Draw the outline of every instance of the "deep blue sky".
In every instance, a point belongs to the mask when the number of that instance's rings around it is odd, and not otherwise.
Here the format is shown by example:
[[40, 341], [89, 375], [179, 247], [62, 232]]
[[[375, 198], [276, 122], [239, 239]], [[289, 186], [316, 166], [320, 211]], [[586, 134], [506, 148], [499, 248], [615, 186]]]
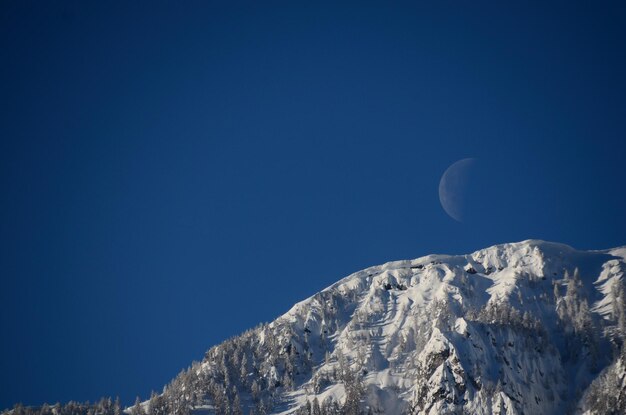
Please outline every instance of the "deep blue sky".
[[[346, 275], [370, 265], [434, 253], [463, 253], [501, 242], [537, 238], [565, 242], [578, 248], [599, 249], [626, 244], [626, 11], [618, 3], [509, 5], [469, 2], [367, 5], [300, 2], [262, 5], [195, 2], [36, 2], [18, 0], [0, 4], [0, 276], [1, 280], [0, 409], [19, 401], [32, 404], [120, 395], [126, 402], [158, 389], [211, 346], [262, 321], [270, 321], [301, 300]], [[477, 157], [480, 166], [472, 180], [468, 221], [459, 224], [445, 214], [438, 201], [438, 180], [450, 164], [464, 157]]]

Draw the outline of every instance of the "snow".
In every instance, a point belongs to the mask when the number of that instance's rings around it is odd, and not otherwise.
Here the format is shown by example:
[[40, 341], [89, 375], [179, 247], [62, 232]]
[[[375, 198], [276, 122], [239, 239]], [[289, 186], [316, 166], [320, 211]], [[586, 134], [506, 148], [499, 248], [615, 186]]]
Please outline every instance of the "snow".
[[[294, 389], [289, 391], [279, 386], [274, 396], [277, 401], [271, 413], [288, 415], [315, 398], [321, 403], [331, 398], [341, 404], [346, 398], [346, 384], [330, 375], [340, 370], [340, 360], [344, 360], [363, 386], [362, 404], [376, 413], [400, 414], [411, 406], [420, 414], [456, 413], [463, 411], [476, 414], [552, 414], [571, 413], [592, 381], [603, 368], [611, 364], [609, 334], [615, 332], [613, 287], [623, 280], [626, 267], [626, 247], [597, 251], [578, 251], [567, 245], [537, 240], [492, 246], [466, 255], [430, 255], [417, 259], [390, 262], [354, 273], [295, 305], [285, 314], [267, 326], [252, 331], [257, 346], [273, 341], [283, 346], [294, 345], [300, 354], [311, 353], [312, 367], [298, 366]], [[563, 296], [574, 273], [580, 281], [580, 302], [587, 302], [597, 338], [593, 348], [585, 346], [572, 351], [572, 338], [566, 335], [570, 322], [562, 319]], [[261, 375], [273, 382], [282, 379], [283, 366], [271, 366]], [[323, 375], [332, 377], [316, 394], [313, 379]], [[212, 374], [216, 363], [205, 360], [199, 370]], [[258, 361], [255, 367], [264, 368], [267, 362]], [[250, 396], [243, 394], [242, 401], [251, 402]], [[211, 408], [205, 405], [202, 414]]]
[[[558, 360], [558, 341], [548, 345], [542, 354], [506, 345], [524, 344], [527, 340], [511, 329], [491, 330], [488, 335], [459, 315], [448, 330], [430, 326], [427, 340], [421, 349], [403, 352], [398, 348], [400, 339], [417, 325], [434, 325], [428, 315], [429, 307], [436, 299], [451, 304], [454, 316], [463, 308], [479, 309], [492, 303], [507, 303], [522, 311], [527, 311], [552, 330], [556, 317], [551, 282], [562, 280], [565, 271], [573, 275], [575, 268], [580, 269], [595, 313], [608, 320], [612, 310], [610, 287], [624, 275], [626, 248], [600, 251], [578, 251], [566, 245], [535, 240], [499, 245], [470, 254], [457, 256], [433, 255], [410, 261], [395, 261], [354, 273], [321, 292], [336, 292], [342, 297], [353, 296], [355, 301], [349, 315], [337, 316], [346, 323], [334, 339], [335, 350], [339, 350], [352, 362], [358, 360], [354, 337], [365, 334], [369, 340], [364, 344], [368, 351], [367, 367], [371, 370], [362, 380], [368, 388], [379, 391], [392, 389], [399, 392], [390, 400], [379, 393], [373, 404], [390, 413], [399, 409], [398, 400], [409, 399], [419, 393], [414, 385], [417, 372], [414, 361], [422, 362], [423, 366], [436, 365], [426, 382], [426, 390], [464, 401], [463, 408], [483, 413], [487, 398], [477, 396], [481, 392], [470, 385], [463, 385], [465, 371], [476, 365], [484, 369], [480, 382], [509, 379], [509, 391], [496, 393], [491, 406], [492, 413], [560, 413], [567, 404], [561, 397], [573, 389], [564, 373], [585, 372], [579, 367], [572, 370]], [[319, 303], [312, 297], [292, 307], [288, 313], [289, 321], [317, 327]], [[345, 397], [340, 384], [331, 386], [316, 397], [321, 401], [330, 396], [341, 401]], [[451, 406], [440, 402], [423, 413], [438, 413]], [[293, 409], [315, 395], [296, 394]], [[573, 377], [583, 387], [591, 381], [583, 375]], [[470, 268], [476, 270], [475, 274], [467, 273]]]

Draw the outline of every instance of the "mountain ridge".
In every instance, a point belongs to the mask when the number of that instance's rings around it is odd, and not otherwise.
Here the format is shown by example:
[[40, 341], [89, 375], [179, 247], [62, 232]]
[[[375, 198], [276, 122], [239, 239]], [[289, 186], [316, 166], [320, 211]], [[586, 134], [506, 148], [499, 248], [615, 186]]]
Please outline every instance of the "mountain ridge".
[[[601, 312], [602, 318], [615, 314], [612, 305], [610, 287], [623, 280], [625, 249], [621, 247], [581, 252], [565, 244], [530, 239], [520, 242], [499, 244], [464, 255], [433, 254], [411, 260], [392, 261], [350, 274], [312, 296], [295, 304], [290, 310], [267, 325], [267, 330], [296, 350], [295, 355], [310, 354], [306, 359], [295, 358], [297, 365], [272, 362], [266, 374], [274, 385], [267, 388], [280, 390], [278, 399], [272, 398], [273, 413], [288, 414], [304, 409], [313, 400], [327, 402], [326, 411], [350, 412], [350, 395], [345, 378], [360, 378], [362, 384], [356, 410], [384, 413], [455, 413], [460, 410], [475, 413], [555, 413], [583, 411], [586, 404], [578, 402], [584, 395], [575, 388], [590, 386], [593, 376], [582, 374], [591, 365], [610, 366], [611, 362], [602, 360], [596, 348], [607, 350], [609, 341], [607, 335], [597, 335], [599, 344], [586, 345], [580, 338], [583, 328], [569, 328], [569, 320], [590, 318], [591, 330], [605, 330], [607, 325], [595, 315]], [[529, 365], [543, 366], [563, 383], [563, 390], [534, 397], [537, 408], [524, 406], [521, 391], [500, 392], [496, 398], [480, 397], [478, 389], [457, 373], [456, 392], [444, 378], [455, 378], [454, 368], [476, 383], [478, 378], [467, 375], [462, 356], [452, 357], [460, 364], [443, 366], [435, 357], [465, 352], [451, 351], [449, 333], [464, 329], [469, 334], [475, 324], [458, 314], [469, 313], [479, 322], [480, 312], [490, 305], [502, 303], [514, 311], [521, 310], [518, 317], [505, 316], [528, 330], [541, 323], [543, 333], [562, 332], [548, 348], [566, 364], [550, 365], [530, 355]], [[407, 321], [417, 316], [409, 310], [421, 308], [426, 315], [431, 303], [446, 310], [457, 302], [465, 309], [450, 312], [455, 318], [453, 330], [431, 327], [428, 338], [410, 340], [406, 332]], [[557, 303], [564, 303], [570, 278], [583, 293], [576, 301], [591, 302], [586, 311], [558, 310]], [[397, 349], [399, 343], [412, 341], [418, 362], [429, 362], [421, 366], [408, 364]], [[555, 308], [524, 304], [535, 288], [527, 285], [544, 285], [533, 296], [544, 296], [543, 301]], [[473, 387], [477, 404], [463, 409], [463, 398], [455, 399]], [[422, 369], [430, 382], [421, 386], [418, 381], [407, 381], [406, 373], [414, 377]], [[585, 358], [577, 357], [566, 351], [568, 347], [588, 347]], [[492, 350], [492, 359], [483, 359], [485, 363], [512, 361]], [[491, 374], [487, 387], [500, 388], [498, 381], [506, 382]], [[577, 385], [565, 385], [567, 376], [573, 376]], [[331, 353], [322, 361], [319, 348]], [[468, 283], [471, 292], [463, 294], [461, 287]], [[206, 410], [215, 409], [220, 412], [219, 405], [205, 405]], [[268, 334], [261, 331], [259, 340], [262, 345]], [[291, 373], [286, 381], [276, 372]], [[285, 326], [294, 331], [295, 335], [284, 334]], [[553, 305], [547, 294], [558, 292], [555, 297]], [[216, 368], [205, 360], [202, 368]], [[545, 400], [558, 403], [539, 405]], [[599, 361], [586, 362], [588, 356]], [[257, 413], [267, 408], [257, 406]], [[414, 280], [419, 273], [423, 278]]]

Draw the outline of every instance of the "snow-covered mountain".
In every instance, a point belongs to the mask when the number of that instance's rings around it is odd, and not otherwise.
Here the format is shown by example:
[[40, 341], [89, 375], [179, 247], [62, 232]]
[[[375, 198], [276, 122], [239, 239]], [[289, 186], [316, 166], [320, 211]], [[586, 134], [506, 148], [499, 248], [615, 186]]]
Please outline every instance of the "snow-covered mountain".
[[273, 322], [259, 326], [208, 350], [204, 358], [179, 374], [160, 394], [154, 394], [151, 399], [128, 409], [128, 413], [169, 414], [405, 414], [626, 414], [626, 277], [626, 247], [597, 251], [579, 251], [565, 245], [535, 240], [499, 245], [465, 255], [431, 255], [413, 260], [391, 262], [354, 273], [298, 304]]
[[626, 333], [626, 299], [624, 293], [626, 247], [599, 251], [579, 251], [561, 244], [530, 240], [517, 243], [498, 245], [466, 255], [431, 255], [413, 260], [391, 262], [354, 273], [298, 304], [274, 321], [251, 330], [210, 349], [203, 359], [175, 378], [162, 395], [155, 395], [141, 407], [151, 413], [186, 413], [189, 407], [194, 413], [288, 413], [485, 414], [626, 413], [626, 355], [623, 344]]

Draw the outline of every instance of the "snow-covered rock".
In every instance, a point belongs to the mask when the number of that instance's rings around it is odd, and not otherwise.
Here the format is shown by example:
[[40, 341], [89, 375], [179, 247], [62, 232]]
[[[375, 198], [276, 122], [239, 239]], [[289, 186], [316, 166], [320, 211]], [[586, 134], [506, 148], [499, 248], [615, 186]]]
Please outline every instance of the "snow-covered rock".
[[565, 245], [535, 240], [498, 245], [466, 255], [431, 255], [413, 260], [391, 262], [354, 273], [298, 304], [273, 322], [262, 325], [209, 350], [204, 359], [177, 377], [164, 393], [164, 401], [176, 403], [175, 413], [186, 413], [191, 406], [196, 413], [321, 413], [342, 413], [431, 414], [537, 414], [596, 413], [606, 384], [626, 388], [625, 362], [619, 358], [626, 333], [624, 286], [626, 247], [599, 251], [579, 251]]

